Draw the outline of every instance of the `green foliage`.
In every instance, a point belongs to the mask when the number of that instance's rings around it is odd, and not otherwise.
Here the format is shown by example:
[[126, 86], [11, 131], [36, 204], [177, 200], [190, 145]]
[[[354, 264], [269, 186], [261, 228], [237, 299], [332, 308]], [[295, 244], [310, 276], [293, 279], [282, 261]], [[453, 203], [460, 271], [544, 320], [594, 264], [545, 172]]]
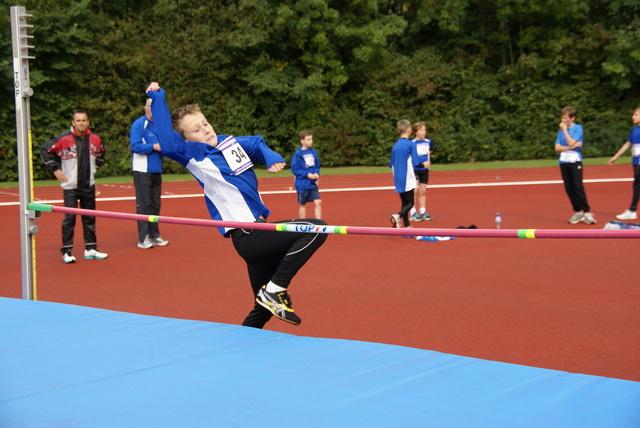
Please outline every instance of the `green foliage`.
[[[572, 104], [578, 108], [578, 120], [585, 128], [585, 155], [610, 157], [629, 135], [631, 110], [640, 104], [640, 5], [634, 0], [568, 0], [560, 3], [547, 0], [351, 0], [344, 2], [324, 0], [226, 0], [191, 4], [178, 0], [24, 0], [34, 37], [30, 76], [34, 95], [30, 101], [34, 155], [42, 144], [68, 128], [71, 112], [76, 108], [88, 109], [93, 130], [102, 137], [107, 148], [106, 164], [99, 174], [104, 177], [130, 174], [129, 125], [143, 113], [144, 90], [150, 81], [158, 81], [167, 90], [171, 107], [197, 102], [220, 134], [262, 134], [270, 145], [289, 159], [297, 147], [296, 133], [302, 128], [312, 129], [323, 166], [387, 165], [392, 144], [398, 137], [394, 126], [400, 118], [427, 121], [429, 135], [436, 143], [434, 162], [443, 163], [552, 158], [561, 107]], [[0, 15], [0, 130], [0, 181], [15, 180], [17, 176], [9, 2], [0, 0], [6, 12]], [[33, 174], [37, 180], [52, 177], [36, 156]], [[173, 162], [165, 163], [169, 172], [184, 172]]]

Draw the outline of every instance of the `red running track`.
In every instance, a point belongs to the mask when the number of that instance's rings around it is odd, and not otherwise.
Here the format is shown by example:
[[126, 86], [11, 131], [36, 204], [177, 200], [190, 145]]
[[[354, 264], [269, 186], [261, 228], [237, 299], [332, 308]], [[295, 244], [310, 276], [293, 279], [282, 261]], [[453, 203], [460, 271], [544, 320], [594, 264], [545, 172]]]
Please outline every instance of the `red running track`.
[[[273, 319], [267, 329], [306, 336], [350, 339], [403, 345], [484, 359], [640, 381], [640, 295], [634, 258], [639, 246], [637, 240], [607, 240], [459, 238], [451, 241], [427, 242], [390, 236], [337, 236], [333, 235], [295, 279], [290, 289], [296, 311], [304, 321], [298, 328]], [[223, 239], [214, 228], [161, 224], [162, 236], [171, 241], [169, 247], [141, 250], [136, 247], [136, 225], [131, 221], [98, 218], [99, 248], [111, 255], [105, 261], [85, 261], [80, 257], [75, 265], [63, 265], [59, 254], [61, 214], [47, 213], [38, 221], [37, 248], [37, 299], [145, 314], [239, 324], [253, 303], [244, 264], [228, 240]], [[414, 226], [449, 228], [474, 224], [480, 228], [492, 228], [495, 211], [502, 212], [504, 228], [600, 228], [627, 207], [631, 196], [630, 165], [585, 167], [586, 190], [599, 224], [569, 226], [566, 221], [572, 214], [556, 168], [498, 170], [433, 173], [427, 202], [434, 221]], [[399, 197], [392, 191], [390, 174], [322, 177], [323, 218], [332, 225], [388, 226], [388, 216], [399, 208]], [[5, 277], [0, 286], [0, 296], [21, 297], [18, 206], [0, 206], [0, 217], [5, 243], [0, 265]], [[174, 198], [181, 194], [200, 194], [196, 183], [165, 183], [162, 216], [208, 218], [202, 197]], [[288, 191], [293, 179], [287, 176], [260, 179], [265, 201], [272, 210], [272, 221], [297, 216], [295, 196]], [[131, 185], [100, 185], [98, 210], [136, 212]], [[60, 200], [60, 188], [36, 188], [37, 200]], [[17, 189], [4, 189], [0, 204], [17, 200]], [[552, 182], [535, 185], [498, 185], [522, 180]], [[342, 188], [378, 187], [382, 190], [329, 191]], [[76, 248], [82, 249], [81, 233], [76, 233]], [[447, 187], [465, 182], [469, 186]]]

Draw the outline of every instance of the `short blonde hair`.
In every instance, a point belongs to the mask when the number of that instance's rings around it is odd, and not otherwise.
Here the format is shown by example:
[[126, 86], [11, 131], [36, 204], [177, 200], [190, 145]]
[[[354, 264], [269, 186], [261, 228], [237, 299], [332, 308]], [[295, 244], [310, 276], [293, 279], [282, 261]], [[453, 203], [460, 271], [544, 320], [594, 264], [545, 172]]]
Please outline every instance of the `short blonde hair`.
[[411, 124], [409, 120], [403, 119], [397, 122], [397, 129], [400, 134], [404, 134], [405, 133], [409, 130], [411, 129]]

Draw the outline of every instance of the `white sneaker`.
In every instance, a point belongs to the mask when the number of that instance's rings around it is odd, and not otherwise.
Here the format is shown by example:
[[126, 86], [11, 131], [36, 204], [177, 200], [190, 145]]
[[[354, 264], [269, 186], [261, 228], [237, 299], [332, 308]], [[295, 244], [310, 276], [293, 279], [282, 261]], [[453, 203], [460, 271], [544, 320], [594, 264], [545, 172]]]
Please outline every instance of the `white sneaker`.
[[64, 264], [75, 263], [76, 261], [76, 259], [72, 254], [68, 253], [63, 253], [62, 259]]
[[571, 224], [576, 224], [582, 221], [584, 221], [585, 215], [585, 213], [581, 212], [575, 212], [574, 215], [567, 221]]
[[401, 226], [400, 224], [401, 218], [399, 214], [393, 214], [390, 216], [390, 220], [393, 228], [400, 228]]
[[584, 213], [584, 215], [583, 219], [584, 223], [589, 225], [592, 224], [596, 224], [597, 222], [592, 213], [588, 212], [586, 213]]
[[623, 213], [616, 216], [618, 220], [634, 220], [638, 218], [637, 212], [636, 211], [632, 211], [627, 209]]
[[149, 239], [148, 237], [149, 236], [145, 237], [144, 241], [140, 242], [137, 243], [137, 247], [141, 249], [149, 249], [153, 248], [153, 244], [152, 243]]
[[153, 247], [154, 246], [161, 246], [161, 247], [165, 246], [169, 244], [169, 241], [163, 239], [159, 236], [156, 238], [150, 238], [149, 240]]
[[84, 259], [93, 259], [100, 260], [105, 259], [109, 256], [108, 255], [107, 253], [102, 253], [94, 249], [88, 250], [85, 249], [84, 254]]

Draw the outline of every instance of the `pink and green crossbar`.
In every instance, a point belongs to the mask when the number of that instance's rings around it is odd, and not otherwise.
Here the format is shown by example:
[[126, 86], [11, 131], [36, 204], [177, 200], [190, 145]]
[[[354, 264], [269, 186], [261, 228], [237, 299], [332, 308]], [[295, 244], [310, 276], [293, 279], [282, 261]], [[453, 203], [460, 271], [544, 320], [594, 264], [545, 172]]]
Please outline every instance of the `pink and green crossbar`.
[[34, 211], [75, 214], [118, 219], [198, 226], [252, 229], [259, 230], [269, 230], [281, 232], [297, 232], [331, 234], [348, 235], [369, 235], [426, 236], [472, 237], [481, 238], [524, 238], [528, 239], [545, 238], [580, 239], [594, 239], [598, 238], [615, 239], [640, 239], [640, 229], [467, 229], [445, 228], [406, 228], [342, 226], [284, 223], [236, 222], [216, 220], [186, 218], [125, 213], [64, 207], [38, 203], [29, 203], [28, 209]]

